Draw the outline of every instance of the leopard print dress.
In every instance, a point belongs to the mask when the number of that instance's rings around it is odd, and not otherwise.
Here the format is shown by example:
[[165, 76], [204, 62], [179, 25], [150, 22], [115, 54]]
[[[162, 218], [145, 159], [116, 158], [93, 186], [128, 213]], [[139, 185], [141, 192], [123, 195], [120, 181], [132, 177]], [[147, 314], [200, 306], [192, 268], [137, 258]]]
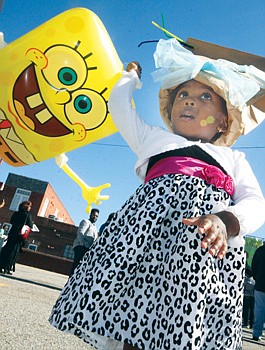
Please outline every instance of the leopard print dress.
[[140, 349], [153, 350], [241, 350], [241, 316], [244, 260], [245, 256], [243, 247], [228, 247], [228, 252], [223, 260], [214, 259], [206, 250], [201, 248], [202, 237], [194, 226], [187, 226], [182, 223], [182, 218], [202, 215], [213, 212], [221, 204], [225, 209], [230, 203], [230, 197], [224, 190], [218, 189], [198, 177], [172, 174], [160, 176], [140, 186], [117, 213], [76, 269], [74, 275], [69, 279], [57, 301], [50, 317], [50, 323], [60, 330], [74, 334], [98, 349], [122, 349], [122, 343], [126, 342]]

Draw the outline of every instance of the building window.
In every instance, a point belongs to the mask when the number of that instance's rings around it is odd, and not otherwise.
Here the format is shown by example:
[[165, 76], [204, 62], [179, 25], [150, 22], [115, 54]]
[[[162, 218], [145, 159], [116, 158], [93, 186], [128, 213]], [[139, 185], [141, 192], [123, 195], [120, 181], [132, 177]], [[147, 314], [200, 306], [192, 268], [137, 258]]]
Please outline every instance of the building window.
[[46, 211], [48, 207], [49, 203], [49, 199], [47, 198], [46, 197], [40, 213], [39, 216], [45, 217]]
[[66, 245], [65, 248], [63, 255], [63, 257], [70, 259], [72, 259], [73, 261], [74, 257], [74, 252], [72, 248], [72, 246], [68, 245]]
[[38, 247], [37, 245], [31, 243], [27, 245], [29, 246], [27, 248], [30, 250], [37, 251]]
[[9, 209], [13, 211], [18, 211], [19, 204], [24, 201], [28, 201], [31, 194], [31, 191], [30, 191], [23, 189], [17, 188], [15, 194], [13, 198], [10, 206]]

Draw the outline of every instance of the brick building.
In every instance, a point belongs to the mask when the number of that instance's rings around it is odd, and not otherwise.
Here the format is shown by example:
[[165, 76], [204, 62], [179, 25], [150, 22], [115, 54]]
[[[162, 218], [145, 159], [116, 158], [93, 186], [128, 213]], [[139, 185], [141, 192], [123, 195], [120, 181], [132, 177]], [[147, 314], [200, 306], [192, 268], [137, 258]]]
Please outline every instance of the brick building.
[[33, 219], [38, 231], [32, 231], [19, 259], [20, 263], [60, 273], [67, 274], [70, 272], [73, 256], [72, 245], [76, 235], [77, 228], [63, 204], [60, 200], [50, 184], [47, 182], [27, 177], [9, 173], [6, 182], [0, 184], [2, 190], [0, 193], [0, 201], [5, 198], [5, 205], [0, 211], [0, 224], [9, 223], [12, 215], [18, 209], [18, 205], [23, 201], [30, 200], [33, 204], [31, 212]]

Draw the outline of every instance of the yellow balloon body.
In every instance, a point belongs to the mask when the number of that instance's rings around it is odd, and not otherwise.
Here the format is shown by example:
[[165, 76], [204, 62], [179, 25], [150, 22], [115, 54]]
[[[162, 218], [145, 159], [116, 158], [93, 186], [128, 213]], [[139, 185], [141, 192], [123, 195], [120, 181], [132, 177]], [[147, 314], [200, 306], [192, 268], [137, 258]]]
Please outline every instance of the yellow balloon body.
[[98, 140], [116, 132], [117, 130], [108, 111], [107, 101], [111, 90], [113, 86], [119, 78], [123, 67], [110, 38], [100, 19], [90, 10], [82, 8], [76, 8], [67, 11], [53, 18], [0, 50], [0, 156], [4, 161], [13, 166], [21, 166], [43, 161]]

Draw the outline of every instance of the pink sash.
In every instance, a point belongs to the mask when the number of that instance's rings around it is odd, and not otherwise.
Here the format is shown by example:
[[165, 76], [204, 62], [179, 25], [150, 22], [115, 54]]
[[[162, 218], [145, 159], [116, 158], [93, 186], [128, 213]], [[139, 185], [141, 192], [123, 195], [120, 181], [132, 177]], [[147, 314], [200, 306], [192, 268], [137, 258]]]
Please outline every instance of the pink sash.
[[234, 185], [231, 176], [225, 174], [217, 167], [206, 163], [200, 160], [188, 157], [180, 157], [174, 156], [172, 157], [167, 157], [160, 160], [151, 167], [148, 172], [145, 178], [145, 183], [152, 179], [156, 178], [165, 174], [181, 174], [198, 177], [206, 181], [207, 184], [212, 184], [217, 188], [221, 188], [225, 190], [231, 197], [234, 192]]

